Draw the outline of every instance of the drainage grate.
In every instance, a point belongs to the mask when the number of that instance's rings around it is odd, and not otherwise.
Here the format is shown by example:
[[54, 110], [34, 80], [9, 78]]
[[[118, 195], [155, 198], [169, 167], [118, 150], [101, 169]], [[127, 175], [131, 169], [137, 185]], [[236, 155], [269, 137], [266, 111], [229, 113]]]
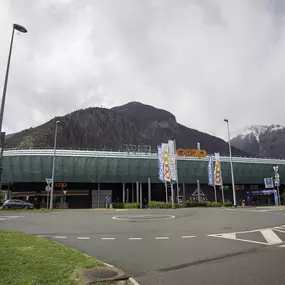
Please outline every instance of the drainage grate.
[[82, 270], [79, 270], [78, 273], [79, 277], [87, 284], [91, 284], [95, 282], [106, 281], [112, 281], [125, 280], [129, 278], [124, 272], [116, 268], [111, 267], [113, 268], [107, 267], [108, 268], [100, 267], [98, 268], [94, 268]]

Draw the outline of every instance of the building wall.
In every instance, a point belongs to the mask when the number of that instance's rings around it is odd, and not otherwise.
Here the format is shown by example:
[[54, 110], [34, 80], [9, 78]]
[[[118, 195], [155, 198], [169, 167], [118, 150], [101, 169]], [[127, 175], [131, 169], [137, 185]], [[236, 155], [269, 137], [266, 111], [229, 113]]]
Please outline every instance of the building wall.
[[[84, 184], [101, 182], [102, 183], [133, 183], [140, 182], [146, 184], [149, 177], [153, 183], [159, 183], [157, 176], [158, 168], [158, 163], [157, 156], [152, 154], [148, 155], [139, 155], [123, 153], [81, 152], [73, 154], [65, 151], [56, 155], [55, 174], [55, 182], [78, 183]], [[13, 182], [38, 183], [43, 183], [46, 178], [51, 178], [52, 158], [49, 152], [36, 153], [31, 150], [26, 150], [26, 152], [14, 151], [16, 152], [6, 151], [3, 161], [3, 183]], [[273, 169], [273, 165], [279, 165], [279, 171], [281, 183], [285, 184], [285, 160], [274, 160], [243, 158], [235, 158], [233, 163], [235, 180], [236, 184], [263, 184], [263, 178], [274, 176]], [[206, 184], [208, 180], [208, 158], [199, 159], [181, 157], [177, 162], [179, 183], [195, 184], [198, 178], [202, 184]], [[230, 184], [231, 180], [229, 158], [222, 156], [222, 173], [224, 184]]]

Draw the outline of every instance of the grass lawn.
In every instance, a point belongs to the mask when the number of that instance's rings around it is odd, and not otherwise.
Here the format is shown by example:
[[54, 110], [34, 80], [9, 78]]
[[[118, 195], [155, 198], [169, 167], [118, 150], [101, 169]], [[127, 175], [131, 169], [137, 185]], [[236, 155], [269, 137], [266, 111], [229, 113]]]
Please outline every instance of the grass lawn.
[[81, 268], [89, 268], [99, 266], [104, 266], [102, 262], [100, 262], [93, 258], [88, 257], [82, 253], [76, 250], [62, 244], [42, 238], [21, 233], [14, 232], [0, 231], [0, 284], [7, 285], [57, 285], [74, 285], [83, 284], [76, 279], [75, 270]]

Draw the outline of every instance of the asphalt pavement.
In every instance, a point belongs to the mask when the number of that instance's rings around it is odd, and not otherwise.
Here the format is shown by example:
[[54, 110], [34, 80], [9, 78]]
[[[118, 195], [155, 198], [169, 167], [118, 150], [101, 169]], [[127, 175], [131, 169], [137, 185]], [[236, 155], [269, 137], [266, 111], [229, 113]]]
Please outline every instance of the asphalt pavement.
[[189, 209], [129, 210], [72, 210], [64, 212], [42, 213], [12, 213], [4, 211], [0, 213], [0, 230], [15, 230], [37, 235], [64, 243], [115, 266], [121, 269], [135, 278], [140, 285], [153, 284], [195, 284], [199, 285], [210, 284], [285, 284], [285, 277], [283, 270], [285, 259], [285, 211], [277, 208], [238, 208], [234, 209], [218, 208], [187, 208]]

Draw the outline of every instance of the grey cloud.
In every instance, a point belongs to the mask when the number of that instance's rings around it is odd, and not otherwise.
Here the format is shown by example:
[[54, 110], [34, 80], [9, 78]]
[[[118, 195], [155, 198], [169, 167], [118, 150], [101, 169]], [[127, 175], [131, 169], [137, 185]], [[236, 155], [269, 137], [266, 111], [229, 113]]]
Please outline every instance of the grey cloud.
[[225, 117], [229, 118], [234, 132], [249, 124], [267, 124], [276, 123], [285, 124], [283, 109], [285, 85], [285, 66], [282, 61], [285, 56], [284, 18], [285, 8], [284, 1], [254, 0], [224, 0], [200, 1], [196, 0], [138, 1], [129, 0], [73, 1], [55, 1], [31, 0], [27, 6], [23, 1], [5, 0], [0, 2], [0, 18], [4, 19], [0, 29], [0, 43], [2, 48], [0, 55], [0, 79], [4, 79], [12, 22], [18, 22], [26, 26], [29, 31], [27, 35], [16, 35], [11, 68], [4, 121], [4, 127], [7, 132], [13, 132], [40, 124], [57, 115], [63, 115], [74, 110], [91, 106], [99, 106], [110, 107], [133, 100], [139, 101], [169, 110], [175, 115], [178, 121], [190, 127], [223, 137], [227, 136], [223, 121]]

